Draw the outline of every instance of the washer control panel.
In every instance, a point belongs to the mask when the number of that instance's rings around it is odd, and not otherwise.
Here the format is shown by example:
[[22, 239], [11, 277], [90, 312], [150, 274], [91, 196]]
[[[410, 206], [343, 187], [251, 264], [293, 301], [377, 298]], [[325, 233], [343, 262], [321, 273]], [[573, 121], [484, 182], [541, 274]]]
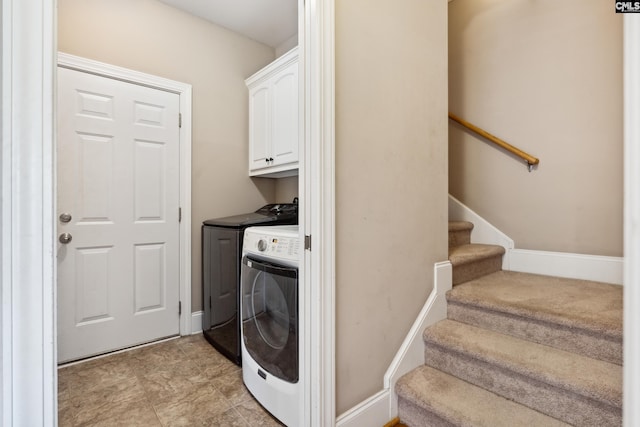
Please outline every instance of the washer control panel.
[[245, 230], [243, 249], [245, 253], [252, 253], [274, 258], [296, 261], [299, 259], [301, 245], [297, 226], [274, 226], [272, 227], [250, 227]]

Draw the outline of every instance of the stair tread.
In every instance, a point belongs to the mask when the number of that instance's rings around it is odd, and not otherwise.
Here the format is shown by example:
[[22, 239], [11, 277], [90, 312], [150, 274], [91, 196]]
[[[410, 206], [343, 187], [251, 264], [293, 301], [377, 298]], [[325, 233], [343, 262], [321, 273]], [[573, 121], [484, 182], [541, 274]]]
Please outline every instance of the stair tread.
[[622, 338], [622, 286], [597, 282], [553, 277], [508, 271], [500, 271], [460, 284], [448, 293], [447, 300], [451, 302], [470, 305], [545, 322], [586, 330], [594, 334], [604, 335], [621, 342]]
[[622, 368], [618, 365], [590, 358], [473, 326], [450, 320], [442, 320], [424, 331], [425, 345], [436, 345], [473, 358], [551, 385], [617, 407], [622, 406]]
[[418, 406], [426, 409], [448, 422], [457, 425], [471, 425], [479, 427], [521, 427], [538, 426], [558, 427], [570, 425], [466, 382], [433, 368], [424, 365], [415, 369], [400, 379], [396, 386], [397, 393], [403, 398]]
[[505, 252], [504, 247], [498, 245], [478, 244], [471, 243], [449, 248], [449, 259], [453, 266], [462, 265], [488, 258], [498, 256], [502, 256]]
[[466, 221], [449, 221], [448, 229], [450, 232], [471, 230], [474, 228], [474, 224], [470, 222]]

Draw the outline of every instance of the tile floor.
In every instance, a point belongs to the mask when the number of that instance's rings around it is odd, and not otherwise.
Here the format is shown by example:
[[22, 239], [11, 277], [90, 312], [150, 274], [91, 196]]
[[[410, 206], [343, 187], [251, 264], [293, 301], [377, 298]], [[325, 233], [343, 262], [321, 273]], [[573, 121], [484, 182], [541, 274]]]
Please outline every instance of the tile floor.
[[221, 426], [230, 427], [283, 426], [256, 402], [242, 383], [241, 369], [221, 355], [205, 341], [202, 335], [193, 335], [65, 367], [58, 369], [58, 390], [59, 426]]

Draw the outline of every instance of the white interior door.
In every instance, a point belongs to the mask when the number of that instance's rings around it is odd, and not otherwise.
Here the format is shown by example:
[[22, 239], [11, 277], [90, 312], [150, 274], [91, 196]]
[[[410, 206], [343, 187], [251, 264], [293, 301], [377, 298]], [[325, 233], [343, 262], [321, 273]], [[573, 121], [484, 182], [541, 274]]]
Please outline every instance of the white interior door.
[[72, 239], [67, 243], [58, 242], [58, 362], [65, 362], [179, 334], [179, 98], [177, 94], [65, 68], [58, 67], [57, 215], [69, 214], [70, 222], [58, 217], [58, 235], [68, 234]]

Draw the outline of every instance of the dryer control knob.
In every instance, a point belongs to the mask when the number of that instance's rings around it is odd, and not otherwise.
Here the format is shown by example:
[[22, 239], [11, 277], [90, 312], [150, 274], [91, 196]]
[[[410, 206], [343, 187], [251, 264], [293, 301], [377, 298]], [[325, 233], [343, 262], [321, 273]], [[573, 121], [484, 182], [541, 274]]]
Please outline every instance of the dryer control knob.
[[264, 251], [267, 249], [267, 244], [266, 240], [262, 239], [261, 238], [258, 242], [257, 246], [259, 251], [263, 252]]

